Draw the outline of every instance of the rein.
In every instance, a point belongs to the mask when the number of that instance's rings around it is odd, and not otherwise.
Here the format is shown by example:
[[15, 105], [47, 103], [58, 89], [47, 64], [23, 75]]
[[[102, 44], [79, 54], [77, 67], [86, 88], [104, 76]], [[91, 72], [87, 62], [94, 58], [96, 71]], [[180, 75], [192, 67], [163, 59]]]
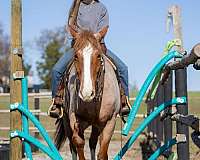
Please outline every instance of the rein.
[[102, 54], [101, 61], [101, 65], [99, 70], [97, 74], [97, 80], [95, 88], [96, 86], [96, 96], [94, 97], [94, 101], [97, 102], [101, 102], [102, 97], [103, 93], [104, 83], [105, 67], [105, 63], [103, 62], [105, 62], [103, 58], [103, 56]]

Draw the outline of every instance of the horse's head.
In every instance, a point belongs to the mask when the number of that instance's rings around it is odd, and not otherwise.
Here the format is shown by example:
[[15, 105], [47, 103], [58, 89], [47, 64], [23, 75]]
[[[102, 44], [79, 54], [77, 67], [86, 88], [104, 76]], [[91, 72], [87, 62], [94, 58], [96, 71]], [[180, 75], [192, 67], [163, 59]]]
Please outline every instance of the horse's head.
[[108, 27], [103, 28], [100, 32], [95, 34], [91, 32], [87, 31], [83, 31], [79, 33], [73, 28], [75, 27], [70, 26], [69, 28], [70, 32], [74, 39], [74, 42], [73, 47], [75, 52], [74, 55], [74, 59], [75, 65], [80, 83], [79, 96], [83, 101], [90, 102], [96, 95], [96, 87], [97, 77], [102, 65], [102, 55], [103, 53], [100, 42], [107, 32]]

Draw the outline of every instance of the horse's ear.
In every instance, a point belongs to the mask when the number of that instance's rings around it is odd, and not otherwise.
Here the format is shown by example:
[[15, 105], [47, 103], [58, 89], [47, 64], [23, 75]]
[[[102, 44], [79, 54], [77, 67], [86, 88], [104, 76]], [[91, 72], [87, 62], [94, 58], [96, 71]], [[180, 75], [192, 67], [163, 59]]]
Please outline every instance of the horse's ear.
[[102, 30], [97, 33], [94, 34], [95, 37], [100, 41], [104, 38], [108, 30], [109, 26], [105, 26], [107, 27], [102, 28]]
[[70, 25], [69, 24], [68, 29], [73, 38], [77, 38], [79, 34], [77, 30], [76, 31], [76, 27], [72, 25]]

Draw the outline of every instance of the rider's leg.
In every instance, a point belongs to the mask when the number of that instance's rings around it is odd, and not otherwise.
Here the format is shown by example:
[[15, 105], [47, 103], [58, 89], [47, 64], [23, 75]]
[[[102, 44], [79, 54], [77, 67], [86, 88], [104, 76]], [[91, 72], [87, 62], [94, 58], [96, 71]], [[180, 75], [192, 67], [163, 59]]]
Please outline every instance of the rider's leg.
[[117, 67], [120, 80], [122, 87], [124, 91], [124, 96], [122, 96], [122, 104], [123, 104], [121, 112], [122, 116], [124, 114], [128, 114], [130, 108], [130, 104], [128, 99], [129, 95], [128, 82], [128, 68], [126, 64], [119, 59], [121, 58], [119, 58], [113, 53], [109, 50], [107, 50], [107, 55], [112, 59], [116, 66]]
[[128, 68], [126, 64], [120, 60], [120, 58], [118, 57], [113, 53], [109, 50], [107, 50], [107, 54], [114, 62], [118, 70], [119, 77], [122, 84], [122, 86], [124, 90], [125, 94], [128, 98], [129, 95], [128, 82]]
[[48, 114], [49, 115], [54, 118], [56, 118], [60, 117], [60, 107], [56, 107], [61, 105], [60, 102], [62, 98], [63, 97], [58, 97], [56, 96], [58, 89], [59, 84], [64, 74], [64, 73], [68, 66], [73, 56], [73, 49], [71, 49], [64, 53], [63, 55], [54, 66], [52, 70], [52, 102], [51, 106], [49, 107]]
[[52, 70], [52, 98], [55, 98], [58, 87], [58, 85], [62, 77], [63, 76], [66, 69], [73, 56], [73, 49], [69, 49], [69, 50], [62, 55], [62, 56], [57, 62], [54, 66]]

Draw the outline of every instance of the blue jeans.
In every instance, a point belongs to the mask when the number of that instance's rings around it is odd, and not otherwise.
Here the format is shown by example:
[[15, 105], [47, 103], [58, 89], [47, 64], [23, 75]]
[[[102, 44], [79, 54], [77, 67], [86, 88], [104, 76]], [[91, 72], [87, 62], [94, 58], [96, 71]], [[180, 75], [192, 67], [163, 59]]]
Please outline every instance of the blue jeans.
[[[72, 48], [65, 53], [63, 55], [54, 66], [52, 70], [52, 97], [54, 98], [56, 94], [58, 85], [59, 85], [60, 80], [64, 74], [65, 71], [73, 57], [74, 51]], [[128, 81], [128, 67], [113, 53], [109, 50], [107, 50], [107, 53], [108, 57], [112, 59], [116, 66], [118, 70], [118, 74], [120, 79], [120, 81], [125, 92], [125, 95], [128, 96], [129, 96]]]

